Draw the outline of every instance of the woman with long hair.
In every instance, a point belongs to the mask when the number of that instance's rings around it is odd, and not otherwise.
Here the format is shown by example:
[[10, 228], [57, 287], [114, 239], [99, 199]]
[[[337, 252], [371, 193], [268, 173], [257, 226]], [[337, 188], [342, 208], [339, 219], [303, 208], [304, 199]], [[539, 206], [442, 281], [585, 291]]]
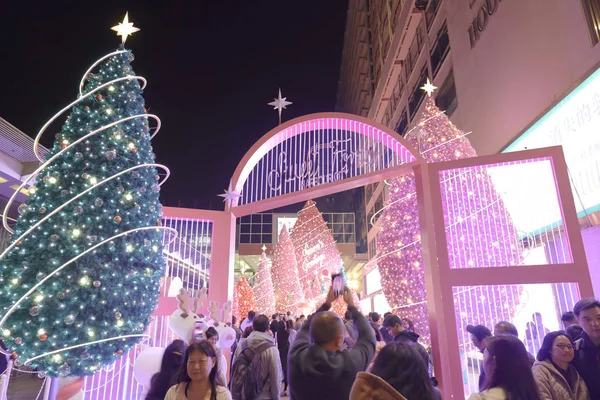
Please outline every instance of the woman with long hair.
[[517, 337], [510, 335], [501, 335], [487, 338], [483, 365], [486, 376], [486, 385], [483, 392], [471, 395], [469, 400], [540, 400], [540, 396], [533, 376], [525, 347]]
[[231, 400], [231, 394], [227, 388], [218, 384], [217, 374], [218, 372], [218, 358], [212, 345], [207, 340], [202, 340], [189, 346], [186, 351], [184, 361], [177, 378], [178, 383], [170, 388], [166, 395], [165, 400]]
[[555, 331], [546, 335], [538, 352], [537, 359], [532, 368], [534, 378], [541, 394], [544, 399], [553, 400], [589, 400], [589, 394], [585, 383], [575, 368], [571, 364], [575, 356], [575, 346], [570, 337], [563, 331]]
[[365, 400], [379, 398], [401, 400], [412, 399], [427, 400], [435, 400], [436, 396], [424, 361], [412, 342], [392, 342], [382, 348], [370, 372], [359, 372], [351, 391], [350, 400]]
[[224, 386], [227, 386], [227, 363], [226, 359], [218, 345], [219, 338], [219, 334], [217, 330], [213, 327], [209, 327], [206, 332], [206, 339], [214, 348], [217, 355], [219, 368], [217, 377], [218, 379], [218, 383]]
[[174, 340], [165, 350], [162, 358], [160, 371], [152, 376], [150, 389], [145, 398], [147, 400], [163, 400], [170, 387], [174, 382], [175, 378], [181, 367], [184, 359], [185, 347], [185, 343], [181, 340]]

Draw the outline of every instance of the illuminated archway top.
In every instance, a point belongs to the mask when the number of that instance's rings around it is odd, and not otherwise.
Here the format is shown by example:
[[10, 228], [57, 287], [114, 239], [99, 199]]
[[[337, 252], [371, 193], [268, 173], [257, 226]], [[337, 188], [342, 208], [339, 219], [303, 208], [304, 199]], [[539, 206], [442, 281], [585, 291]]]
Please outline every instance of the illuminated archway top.
[[418, 161], [421, 157], [404, 138], [380, 124], [359, 116], [340, 113], [319, 113], [297, 118], [280, 125], [263, 136], [245, 155], [237, 167], [232, 179], [232, 189], [240, 196], [231, 206], [247, 204], [303, 190], [308, 188], [342, 180]]

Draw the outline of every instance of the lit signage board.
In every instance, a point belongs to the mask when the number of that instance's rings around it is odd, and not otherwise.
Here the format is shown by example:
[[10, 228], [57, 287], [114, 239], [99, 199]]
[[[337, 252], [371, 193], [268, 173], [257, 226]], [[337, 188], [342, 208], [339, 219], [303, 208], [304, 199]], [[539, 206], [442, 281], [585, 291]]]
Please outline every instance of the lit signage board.
[[294, 217], [278, 216], [280, 217], [276, 217], [277, 231], [277, 240], [278, 242], [279, 235], [284, 226], [286, 226], [289, 233], [291, 233], [292, 230], [298, 218], [299, 217]]
[[[507, 148], [504, 152], [508, 152], [562, 145], [568, 169], [578, 214], [580, 217], [600, 210], [600, 143], [600, 134], [599, 130], [600, 120], [600, 70], [598, 70], [587, 79], [536, 123]], [[538, 228], [554, 225], [557, 221], [548, 214], [548, 220], [543, 222]]]
[[366, 294], [369, 295], [373, 293], [382, 289], [381, 282], [381, 277], [378, 268], [374, 268], [373, 270], [369, 272], [366, 276]]

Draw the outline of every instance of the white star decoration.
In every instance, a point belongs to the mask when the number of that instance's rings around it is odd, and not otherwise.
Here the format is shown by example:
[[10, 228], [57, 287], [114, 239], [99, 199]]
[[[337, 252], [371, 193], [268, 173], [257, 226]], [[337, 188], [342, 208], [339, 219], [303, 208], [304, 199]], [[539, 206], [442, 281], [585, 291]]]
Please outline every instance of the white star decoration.
[[267, 249], [266, 245], [263, 244], [262, 248], [261, 248], [264, 253]]
[[218, 195], [219, 197], [223, 197], [225, 199], [222, 201], [226, 202], [228, 207], [231, 207], [232, 202], [235, 202], [240, 196], [240, 194], [236, 193], [232, 188], [231, 182], [230, 181], [229, 188], [225, 190], [223, 194]]
[[278, 98], [275, 98], [273, 102], [268, 103], [268, 105], [273, 106], [275, 110], [278, 110], [279, 118], [279, 124], [281, 124], [281, 118], [282, 110], [287, 108], [285, 107], [294, 103], [285, 100], [288, 98], [284, 97], [282, 99], [281, 89], [279, 89]]
[[125, 44], [127, 37], [140, 30], [139, 28], [133, 26], [133, 22], [129, 22], [128, 15], [127, 11], [123, 20], [120, 24], [113, 27], [111, 29], [117, 32], [117, 35], [122, 37], [122, 44]]
[[428, 77], [425, 85], [420, 88], [421, 89], [425, 91], [428, 95], [430, 98], [431, 96], [431, 94], [438, 88], [432, 84], [429, 79]]

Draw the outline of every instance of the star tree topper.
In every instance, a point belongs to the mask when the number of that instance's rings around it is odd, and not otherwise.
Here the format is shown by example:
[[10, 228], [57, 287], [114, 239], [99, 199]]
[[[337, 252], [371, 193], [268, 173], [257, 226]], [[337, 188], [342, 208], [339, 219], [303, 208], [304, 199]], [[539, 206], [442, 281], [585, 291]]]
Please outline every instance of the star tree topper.
[[420, 88], [421, 89], [427, 93], [428, 97], [431, 97], [432, 93], [438, 88], [431, 83], [429, 78], [427, 78], [427, 81], [425, 85]]
[[228, 188], [228, 189], [225, 190], [223, 194], [217, 195], [225, 199], [223, 201], [227, 203], [227, 207], [230, 208], [232, 203], [236, 201], [240, 196], [240, 194], [236, 193], [232, 188], [231, 181]]
[[278, 98], [275, 98], [273, 102], [267, 104], [274, 107], [274, 109], [278, 110], [279, 118], [279, 124], [281, 124], [281, 120], [282, 110], [287, 108], [285, 107], [294, 103], [287, 101], [287, 97], [282, 97], [281, 89], [279, 89], [278, 96]]
[[133, 26], [133, 22], [129, 22], [128, 15], [127, 11], [126, 14], [122, 22], [118, 25], [112, 27], [111, 29], [117, 32], [117, 36], [121, 36], [123, 45], [125, 44], [127, 37], [140, 30], [139, 28]]

